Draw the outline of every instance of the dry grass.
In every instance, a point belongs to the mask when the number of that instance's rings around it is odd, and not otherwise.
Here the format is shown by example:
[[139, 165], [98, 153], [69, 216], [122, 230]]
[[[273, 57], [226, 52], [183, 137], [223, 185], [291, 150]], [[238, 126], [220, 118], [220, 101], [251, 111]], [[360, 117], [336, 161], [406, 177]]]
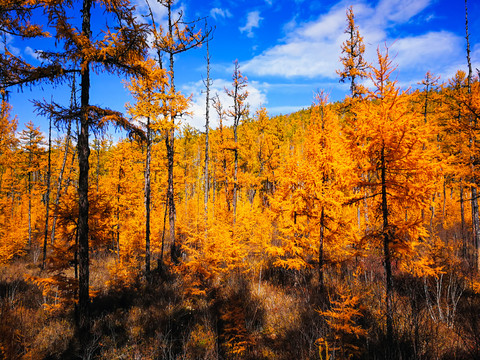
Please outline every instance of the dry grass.
[[[48, 311], [44, 305], [48, 300], [34, 283], [24, 280], [30, 276], [47, 276], [27, 259], [18, 259], [0, 269], [0, 359], [190, 359], [319, 359], [317, 338], [330, 338], [334, 333], [317, 309], [330, 310], [330, 301], [338, 299], [338, 293], [348, 289], [349, 295], [358, 297], [362, 316], [357, 320], [368, 333], [367, 339], [354, 339], [353, 344], [360, 347], [354, 359], [382, 358], [385, 347], [384, 338], [383, 283], [368, 276], [346, 276], [339, 271], [328, 273], [325, 278], [326, 288], [319, 288], [315, 277], [305, 273], [277, 273], [278, 278], [266, 277], [261, 281], [240, 272], [229, 274], [213, 282], [203, 295], [192, 295], [186, 278], [174, 273], [155, 274], [149, 283], [140, 272], [127, 283], [111, 282], [113, 257], [103, 255], [92, 258], [92, 286], [97, 292], [92, 301], [92, 324], [90, 338], [81, 346], [76, 331], [73, 307], [67, 306], [54, 312]], [[462, 295], [453, 325], [430, 317], [424, 295], [412, 299], [411, 287], [416, 286], [413, 280], [396, 278], [395, 311], [397, 347], [404, 358], [412, 358], [415, 351], [421, 359], [469, 359], [478, 356], [480, 342], [478, 314], [480, 303], [479, 296], [469, 291]], [[414, 338], [414, 321], [418, 322], [418, 340]], [[329, 353], [331, 359], [339, 359], [338, 354]]]

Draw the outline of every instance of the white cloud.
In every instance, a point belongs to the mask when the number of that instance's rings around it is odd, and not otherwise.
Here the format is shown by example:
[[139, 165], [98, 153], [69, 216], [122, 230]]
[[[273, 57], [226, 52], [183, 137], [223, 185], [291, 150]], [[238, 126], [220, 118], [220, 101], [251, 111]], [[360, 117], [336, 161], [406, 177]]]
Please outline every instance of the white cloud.
[[[139, 22], [151, 24], [150, 9], [158, 31], [162, 28], [164, 32], [168, 29], [168, 11], [167, 7], [162, 5], [158, 0], [152, 0], [132, 0], [135, 7], [135, 12], [136, 18]], [[175, 21], [181, 15], [185, 18], [186, 7], [184, 3], [180, 2], [174, 4], [172, 11], [172, 16]], [[156, 58], [157, 52], [151, 46], [148, 50], [149, 54], [152, 58]], [[147, 42], [152, 45], [154, 41], [154, 36], [150, 31], [147, 37]]]
[[39, 54], [34, 50], [32, 48], [28, 46], [26, 46], [24, 50], [24, 53], [29, 56], [37, 60], [41, 59], [40, 58]]
[[245, 64], [244, 68], [245, 72], [264, 76], [268, 75], [289, 77], [298, 76], [302, 76], [311, 78], [319, 76], [330, 77], [335, 76], [335, 70], [337, 66], [340, 53], [340, 47], [343, 40], [343, 30], [345, 26], [345, 9], [342, 7], [336, 7], [326, 14], [322, 16], [316, 21], [297, 26], [288, 36], [283, 43], [272, 48], [255, 57]]
[[[381, 0], [376, 6], [372, 6], [370, 2], [362, 1], [353, 4], [355, 20], [366, 45], [366, 61], [375, 62], [377, 46], [385, 44], [391, 47], [390, 52], [403, 74], [411, 72], [421, 73], [429, 69], [440, 74], [452, 61], [451, 54], [461, 54], [462, 37], [446, 31], [431, 32], [419, 35], [400, 38], [392, 38], [388, 36], [395, 27], [410, 21], [428, 7], [433, 0]], [[346, 9], [350, 4], [343, 0], [317, 19], [299, 25], [294, 18], [285, 29], [286, 36], [275, 46], [254, 57], [246, 63], [243, 68], [246, 73], [261, 76], [277, 76], [287, 78], [296, 77], [337, 79], [336, 70], [342, 68], [339, 60], [341, 53], [341, 46], [347, 36], [344, 32], [346, 25]]]
[[211, 8], [210, 15], [215, 19], [217, 19], [217, 17], [227, 18], [231, 18], [232, 16], [231, 12], [228, 9], [224, 10], [220, 8], [213, 8], [212, 10]]
[[247, 21], [245, 26], [239, 28], [240, 32], [246, 32], [248, 37], [253, 37], [253, 30], [254, 28], [258, 28], [260, 22], [263, 18], [260, 16], [260, 12], [258, 11], [253, 11], [247, 14]]
[[248, 73], [263, 76], [273, 76], [288, 77], [301, 76], [311, 78], [319, 76], [330, 77], [335, 76], [335, 68], [337, 67], [339, 51], [337, 49], [339, 44], [316, 43], [312, 43], [308, 41], [297, 41], [277, 46], [252, 59], [244, 65], [244, 70]]
[[382, 19], [388, 19], [388, 20], [396, 23], [409, 21], [413, 17], [418, 14], [422, 11], [429, 6], [432, 0], [381, 0], [376, 8], [377, 18]]
[[[448, 81], [448, 79], [452, 79], [458, 70], [463, 70], [466, 72], [468, 72], [467, 62], [465, 48], [464, 38], [461, 38], [461, 43], [460, 45], [461, 49], [459, 49], [461, 56], [453, 61], [447, 66], [446, 65], [443, 69], [435, 74], [440, 76], [441, 81]], [[473, 74], [476, 76], [477, 72], [476, 68], [480, 70], [480, 44], [475, 44], [472, 49], [471, 58]]]
[[[149, 0], [148, 3], [144, 0], [134, 0], [133, 2], [135, 6], [137, 14], [137, 19], [144, 19], [140, 21], [144, 21], [151, 22], [149, 17], [145, 18], [144, 16], [148, 15], [151, 9], [154, 18], [156, 22], [164, 27], [167, 23], [168, 15], [167, 8], [155, 0]], [[182, 9], [180, 6], [180, 10]]]
[[14, 46], [13, 45], [15, 39], [14, 36], [13, 36], [9, 34], [4, 34], [5, 38], [4, 39], [5, 45], [12, 54], [16, 56], [19, 56], [21, 52], [19, 48]]
[[407, 37], [397, 40], [391, 45], [390, 50], [392, 55], [398, 53], [395, 59], [395, 63], [397, 63], [400, 69], [404, 68], [419, 67], [428, 59], [429, 66], [434, 73], [436, 68], [449, 58], [449, 54], [462, 53], [462, 44], [463, 40], [461, 37], [445, 31], [440, 32], [430, 32], [424, 35]]
[[[182, 121], [202, 131], [205, 131], [205, 123], [206, 101], [205, 87], [202, 81], [198, 81], [184, 86], [182, 90], [186, 94], [192, 94], [192, 102], [189, 111], [191, 115], [187, 117]], [[265, 85], [254, 81], [248, 83], [247, 87], [248, 95], [247, 102], [250, 106], [250, 113], [253, 114], [255, 110], [259, 108], [267, 103]], [[210, 95], [212, 98], [218, 95], [224, 109], [227, 110], [231, 106], [232, 100], [225, 92], [225, 88], [231, 88], [231, 83], [222, 79], [215, 79], [210, 88]], [[210, 128], [216, 128], [219, 124], [218, 117], [213, 105], [212, 101], [210, 101], [209, 111], [210, 121]], [[227, 119], [226, 126], [231, 125], [231, 119]]]

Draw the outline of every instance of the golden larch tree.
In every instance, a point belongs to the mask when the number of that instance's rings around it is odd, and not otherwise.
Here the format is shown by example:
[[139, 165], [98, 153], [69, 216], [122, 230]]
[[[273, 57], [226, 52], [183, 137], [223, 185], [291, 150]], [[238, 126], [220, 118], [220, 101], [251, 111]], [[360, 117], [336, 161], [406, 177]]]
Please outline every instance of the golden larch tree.
[[[356, 160], [360, 169], [358, 187], [369, 189], [376, 221], [367, 232], [366, 237], [382, 248], [385, 277], [386, 326], [387, 346], [393, 352], [394, 329], [393, 322], [394, 304], [393, 300], [394, 288], [392, 265], [394, 259], [408, 258], [413, 252], [420, 239], [428, 237], [428, 233], [422, 222], [421, 210], [427, 207], [434, 191], [438, 170], [434, 155], [426, 144], [431, 139], [432, 128], [425, 124], [422, 113], [412, 111], [407, 94], [400, 91], [396, 81], [390, 80], [394, 69], [387, 50], [384, 55], [378, 50], [378, 67], [371, 70], [368, 77], [374, 83], [374, 89], [367, 92], [367, 96], [360, 102], [356, 103], [354, 111], [356, 113], [355, 124], [351, 126], [349, 136], [352, 148], [352, 155]], [[386, 357], [393, 356], [391, 352]], [[363, 197], [355, 200], [361, 201]]]

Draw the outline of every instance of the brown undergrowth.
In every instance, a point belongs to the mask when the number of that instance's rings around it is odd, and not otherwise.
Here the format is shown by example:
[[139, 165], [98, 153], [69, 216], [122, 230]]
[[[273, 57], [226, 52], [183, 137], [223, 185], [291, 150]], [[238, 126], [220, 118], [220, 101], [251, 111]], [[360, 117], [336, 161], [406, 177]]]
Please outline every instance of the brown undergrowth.
[[[226, 274], [212, 282], [204, 292], [192, 294], [188, 278], [179, 273], [154, 270], [148, 281], [140, 271], [135, 280], [124, 283], [111, 272], [112, 257], [104, 254], [93, 258], [91, 325], [88, 341], [81, 344], [77, 335], [74, 306], [51, 307], [54, 298], [44, 292], [40, 283], [28, 279], [47, 275], [27, 258], [19, 258], [0, 269], [0, 359], [280, 359], [383, 359], [386, 350], [383, 310], [383, 286], [375, 277], [381, 277], [381, 269], [359, 274], [346, 272], [340, 268], [325, 273], [325, 286], [319, 286], [316, 275], [310, 270], [299, 271], [272, 267], [264, 269], [262, 279], [240, 272]], [[480, 309], [480, 300], [476, 293], [468, 290], [468, 284], [447, 274], [441, 278], [417, 278], [397, 275], [397, 283], [395, 321], [397, 332], [394, 346], [399, 359], [470, 359], [478, 356], [480, 340], [477, 314]]]

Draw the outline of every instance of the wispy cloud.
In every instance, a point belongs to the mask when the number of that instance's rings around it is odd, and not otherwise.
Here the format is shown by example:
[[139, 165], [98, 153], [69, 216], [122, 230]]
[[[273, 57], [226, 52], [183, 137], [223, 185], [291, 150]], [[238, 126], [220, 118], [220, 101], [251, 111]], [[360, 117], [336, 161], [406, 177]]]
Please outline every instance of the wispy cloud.
[[391, 46], [391, 51], [398, 54], [395, 59], [400, 69], [405, 68], [418, 67], [425, 63], [426, 58], [429, 60], [429, 65], [434, 72], [439, 70], [438, 66], [445, 62], [449, 55], [459, 51], [461, 52], [463, 39], [449, 32], [443, 31], [438, 32], [431, 32], [421, 35], [402, 38], [394, 42]]
[[166, 24], [168, 13], [167, 8], [157, 1], [151, 1], [153, 0], [148, 1], [148, 3], [144, 0], [133, 0], [137, 14], [137, 19], [145, 21], [150, 22], [150, 18], [144, 16], [149, 15], [150, 9], [151, 9], [154, 20], [164, 27]]
[[426, 8], [434, 1], [431, 0], [381, 0], [376, 8], [376, 16], [380, 19], [386, 19], [395, 23], [404, 22], [408, 21], [416, 15], [423, 11]]
[[[385, 43], [391, 47], [391, 54], [396, 56], [395, 62], [399, 64], [399, 68], [405, 73], [411, 71], [423, 72], [429, 69], [440, 72], [452, 61], [451, 55], [455, 53], [461, 54], [461, 37], [446, 31], [431, 32], [415, 36], [401, 37], [391, 37], [396, 27], [408, 22], [427, 9], [433, 0], [382, 0], [374, 7], [368, 2], [358, 2], [353, 5], [357, 24], [367, 46], [366, 54], [367, 60], [374, 61], [376, 56], [376, 47]], [[303, 23], [291, 22], [295, 27], [289, 26], [285, 27], [286, 35], [279, 43], [245, 63], [244, 68], [245, 73], [261, 76], [274, 76], [287, 78], [296, 77], [333, 79], [337, 78], [336, 70], [340, 68], [339, 58], [341, 54], [341, 45], [345, 41], [346, 9], [351, 4], [344, 1], [336, 5], [313, 21]]]
[[232, 16], [231, 12], [228, 9], [214, 8], [210, 10], [210, 14], [214, 19], [221, 18], [231, 18]]
[[253, 11], [248, 13], [247, 17], [247, 21], [245, 26], [239, 28], [240, 32], [246, 32], [248, 37], [253, 37], [253, 29], [259, 27], [260, 22], [263, 18], [260, 16], [260, 12], [258, 11]]
[[39, 60], [40, 58], [39, 54], [33, 49], [29, 46], [26, 46], [24, 50], [24, 53], [29, 56], [35, 59], [35, 60]]
[[[135, 6], [135, 12], [136, 18], [139, 22], [151, 24], [152, 20], [150, 14], [152, 14], [158, 31], [160, 25], [164, 29], [168, 29], [168, 9], [158, 1], [154, 0], [148, 0], [148, 2], [144, 0], [133, 0], [132, 2]], [[186, 9], [185, 4], [181, 2], [177, 2], [172, 9], [172, 16], [174, 20], [185, 15]], [[147, 36], [147, 41], [150, 45], [154, 43], [154, 35], [150, 32]], [[148, 50], [151, 57], [156, 58], [156, 50], [151, 46]]]
[[316, 21], [296, 26], [292, 28], [283, 42], [267, 50], [261, 54], [255, 57], [245, 64], [244, 69], [246, 73], [251, 73], [262, 76], [272, 76], [291, 77], [295, 76], [314, 77], [321, 75], [327, 77], [332, 76], [335, 72], [335, 66], [338, 60], [340, 46], [343, 40], [342, 33], [343, 35], [345, 12], [344, 8], [337, 7], [321, 17]]
[[15, 46], [13, 46], [14, 40], [14, 36], [11, 35], [7, 33], [6, 35], [5, 33], [5, 40], [4, 38], [5, 44], [5, 45], [12, 54], [16, 56], [20, 55], [21, 52], [19, 48]]

